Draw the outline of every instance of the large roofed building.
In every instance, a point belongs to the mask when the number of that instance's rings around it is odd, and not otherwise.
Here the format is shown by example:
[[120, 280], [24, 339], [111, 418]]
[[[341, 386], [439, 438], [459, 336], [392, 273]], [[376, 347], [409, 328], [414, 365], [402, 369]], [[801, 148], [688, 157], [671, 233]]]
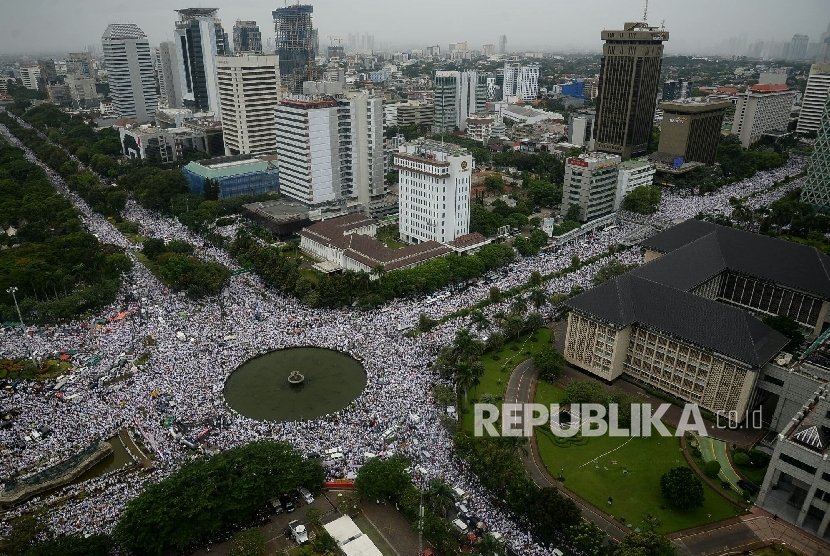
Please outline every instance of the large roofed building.
[[646, 264], [566, 302], [570, 309], [564, 354], [566, 360], [603, 379], [612, 380], [623, 375], [720, 415], [744, 415], [751, 404], [762, 369], [787, 345], [788, 339], [756, 318], [771, 315], [787, 315], [812, 334], [820, 333], [830, 301], [830, 258], [814, 248], [690, 219], [641, 243], [646, 250]]
[[258, 195], [268, 193], [277, 193], [279, 189], [279, 173], [275, 155], [264, 156], [242, 155], [235, 155], [190, 162], [181, 169], [190, 185], [191, 194], [204, 194], [204, 185], [206, 180], [213, 180], [219, 187], [218, 195], [220, 199], [242, 195]]

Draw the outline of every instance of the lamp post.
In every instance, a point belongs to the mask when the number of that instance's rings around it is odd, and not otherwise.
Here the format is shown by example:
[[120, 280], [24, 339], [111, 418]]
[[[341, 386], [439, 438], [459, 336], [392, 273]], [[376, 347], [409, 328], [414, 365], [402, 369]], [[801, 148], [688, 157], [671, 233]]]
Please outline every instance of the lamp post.
[[21, 325], [22, 329], [24, 326], [21, 314], [18, 303], [16, 299], [16, 291], [18, 291], [18, 287], [12, 286], [14, 287], [9, 287], [6, 291], [12, 295]]

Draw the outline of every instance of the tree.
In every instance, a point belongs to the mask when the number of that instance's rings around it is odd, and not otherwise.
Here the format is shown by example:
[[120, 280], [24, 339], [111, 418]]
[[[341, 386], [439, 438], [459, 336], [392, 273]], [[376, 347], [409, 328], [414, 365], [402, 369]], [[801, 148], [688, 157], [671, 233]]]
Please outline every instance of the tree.
[[449, 386], [441, 384], [436, 384], [432, 389], [432, 395], [436, 403], [444, 407], [455, 406], [456, 396], [454, 390]]
[[581, 216], [581, 208], [578, 204], [574, 203], [570, 203], [567, 211], [565, 216], [565, 220], [572, 221], [582, 221]]
[[503, 329], [506, 337], [513, 337], [517, 342], [524, 328], [524, 320], [517, 314], [512, 312], [508, 316], [503, 324]]
[[531, 527], [536, 536], [545, 544], [550, 544], [558, 541], [559, 535], [571, 527], [579, 524], [581, 520], [580, 511], [571, 499], [563, 497], [555, 487], [544, 487], [535, 493], [529, 505], [528, 515], [534, 516]]
[[484, 365], [480, 360], [469, 362], [463, 362], [458, 365], [456, 369], [456, 383], [458, 388], [464, 392], [464, 397], [465, 405], [468, 404], [468, 391], [478, 385], [481, 377], [484, 373]]
[[475, 553], [482, 556], [503, 556], [506, 552], [505, 544], [489, 534], [485, 534], [484, 536], [479, 537], [474, 547]]
[[613, 554], [615, 556], [677, 556], [677, 551], [670, 541], [665, 536], [649, 531], [642, 531], [640, 532], [633, 532], [626, 535], [618, 546]]
[[205, 179], [203, 185], [203, 195], [206, 200], [218, 200], [220, 193], [220, 186], [217, 180], [209, 179]]
[[547, 302], [547, 296], [544, 291], [540, 288], [534, 288], [531, 292], [529, 297], [531, 302], [536, 309], [541, 309]]
[[804, 335], [797, 322], [786, 316], [781, 315], [777, 316], [764, 318], [763, 322], [767, 325], [790, 339], [790, 342], [786, 345], [784, 349], [791, 353], [796, 353], [805, 340]]
[[527, 311], [527, 300], [520, 295], [518, 295], [514, 300], [511, 306], [510, 312], [513, 314], [516, 314], [520, 315]]
[[625, 196], [621, 207], [625, 210], [642, 214], [652, 214], [657, 211], [662, 195], [662, 188], [658, 185], [650, 186], [639, 186]]
[[614, 277], [618, 276], [625, 273], [636, 265], [629, 266], [622, 263], [614, 257], [609, 262], [602, 266], [597, 272], [592, 279], [593, 286], [598, 286]]
[[711, 460], [713, 461], [706, 462], [704, 466], [704, 470], [705, 474], [711, 478], [716, 478], [721, 470], [721, 464], [716, 460]]
[[440, 516], [446, 518], [449, 511], [454, 505], [453, 491], [447, 483], [440, 479], [433, 479], [430, 482], [425, 495], [426, 502], [431, 511]]
[[534, 332], [543, 327], [544, 325], [544, 319], [539, 312], [531, 312], [528, 316], [525, 322], [527, 330]]
[[551, 383], [556, 379], [561, 372], [566, 362], [564, 358], [554, 346], [546, 346], [533, 358], [533, 365], [540, 370], [540, 377]]
[[373, 458], [367, 462], [360, 468], [355, 482], [355, 486], [360, 496], [367, 499], [386, 500], [397, 500], [410, 483], [410, 478], [405, 472], [410, 463], [408, 459], [400, 455], [394, 455], [388, 459]]
[[690, 510], [702, 506], [704, 502], [704, 490], [702, 482], [688, 466], [679, 466], [669, 470], [661, 477], [660, 486], [662, 495], [674, 507], [681, 510]]
[[453, 350], [457, 362], [464, 362], [468, 363], [477, 359], [484, 350], [484, 345], [473, 337], [467, 328], [457, 330], [453, 343]]
[[570, 527], [564, 532], [571, 545], [584, 554], [588, 554], [594, 556], [601, 556], [609, 554], [610, 550], [604, 546], [604, 541], [607, 535], [594, 523], [582, 519], [578, 524]]
[[438, 321], [431, 318], [425, 313], [420, 313], [419, 318], [418, 329], [422, 332], [426, 332], [432, 329], [436, 325]]
[[501, 299], [501, 293], [500, 289], [496, 286], [492, 286], [489, 290], [489, 298], [492, 303], [498, 303]]
[[476, 328], [477, 330], [482, 331], [486, 329], [490, 326], [490, 322], [486, 315], [479, 309], [475, 309], [470, 315], [470, 324]]
[[503, 333], [497, 330], [489, 335], [487, 339], [486, 345], [488, 349], [494, 352], [498, 351], [503, 347], [505, 338]]
[[265, 536], [261, 530], [257, 528], [251, 528], [246, 530], [240, 531], [234, 534], [231, 540], [229, 550], [229, 556], [263, 556], [266, 546]]
[[542, 284], [543, 278], [542, 274], [537, 270], [532, 270], [529, 280], [529, 284], [534, 286], [538, 286]]
[[484, 180], [484, 185], [487, 192], [495, 195], [499, 195], [505, 193], [505, 184], [501, 174], [492, 174], [487, 176]]

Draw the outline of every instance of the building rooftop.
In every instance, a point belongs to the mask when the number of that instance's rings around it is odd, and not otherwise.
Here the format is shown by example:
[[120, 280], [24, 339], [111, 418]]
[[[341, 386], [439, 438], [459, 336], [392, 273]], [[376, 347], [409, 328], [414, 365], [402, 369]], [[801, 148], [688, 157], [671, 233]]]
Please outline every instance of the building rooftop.
[[641, 168], [648, 166], [652, 166], [650, 162], [646, 160], [629, 159], [622, 162], [619, 164], [620, 170], [636, 169]]
[[724, 110], [732, 106], [732, 102], [728, 100], [720, 100], [712, 102], [700, 102], [692, 101], [688, 102], [680, 101], [667, 101], [659, 103], [658, 108], [666, 112], [690, 114], [702, 113], [719, 110]]
[[137, 25], [130, 23], [123, 24], [119, 23], [109, 24], [102, 37], [102, 40], [146, 39], [148, 39], [146, 35]]
[[273, 170], [277, 170], [276, 156], [235, 155], [231, 156], [217, 157], [188, 163], [183, 169], [206, 178], [217, 178]]
[[752, 92], [764, 93], [775, 92], [781, 92], [789, 90], [789, 86], [785, 84], [756, 84], [751, 87], [750, 90]]

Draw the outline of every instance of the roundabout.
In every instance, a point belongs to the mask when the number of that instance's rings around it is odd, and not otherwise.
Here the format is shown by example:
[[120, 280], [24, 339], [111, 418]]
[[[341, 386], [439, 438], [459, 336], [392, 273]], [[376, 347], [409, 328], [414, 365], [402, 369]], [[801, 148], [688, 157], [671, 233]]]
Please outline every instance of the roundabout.
[[330, 349], [311, 347], [299, 347], [273, 351], [246, 361], [229, 375], [224, 388], [225, 401], [233, 410], [246, 417], [261, 421], [293, 421], [313, 419], [342, 410], [362, 393], [367, 383], [367, 375], [361, 363], [347, 354]]

